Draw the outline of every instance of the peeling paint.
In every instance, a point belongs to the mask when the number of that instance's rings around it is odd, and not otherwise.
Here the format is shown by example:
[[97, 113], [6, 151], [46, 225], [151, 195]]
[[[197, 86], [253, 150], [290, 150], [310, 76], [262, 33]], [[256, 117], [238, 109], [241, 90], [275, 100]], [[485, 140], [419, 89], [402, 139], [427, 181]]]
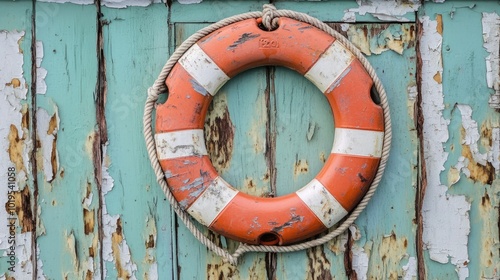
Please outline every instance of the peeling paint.
[[41, 41], [37, 41], [36, 44], [36, 93], [39, 94], [45, 94], [47, 89], [47, 85], [46, 84], [45, 79], [47, 75], [47, 71], [45, 68], [41, 67], [41, 63], [44, 56], [44, 53], [43, 44]]
[[46, 110], [42, 108], [38, 108], [36, 112], [37, 128], [37, 138], [40, 143], [40, 145], [42, 160], [38, 161], [42, 166], [44, 172], [45, 180], [51, 183], [57, 173], [59, 165], [59, 159], [56, 145], [57, 135], [59, 124], [58, 110], [57, 106], [53, 106], [55, 112], [51, 117]]
[[294, 173], [294, 178], [296, 178], [300, 175], [307, 174], [309, 171], [309, 165], [306, 159], [296, 159], [295, 163], [294, 164], [293, 175]]
[[341, 27], [350, 41], [365, 55], [369, 56], [373, 54], [380, 54], [386, 51], [391, 50], [401, 55], [403, 54], [404, 50], [415, 45], [416, 35], [415, 26], [412, 24], [379, 24], [351, 25], [343, 24]]
[[407, 264], [402, 267], [403, 269], [403, 275], [402, 279], [405, 280], [410, 280], [417, 279], [417, 259], [414, 257], [410, 257]]
[[482, 13], [483, 40], [484, 42], [483, 46], [489, 54], [486, 58], [486, 79], [488, 88], [493, 88], [495, 83], [498, 83], [500, 74], [499, 72], [500, 64], [499, 65], [500, 57], [499, 51], [500, 41], [500, 16], [495, 13]]
[[479, 204], [479, 213], [483, 222], [481, 229], [480, 260], [481, 266], [482, 268], [480, 272], [480, 279], [500, 279], [500, 264], [498, 261], [500, 253], [498, 249], [500, 244], [500, 227], [498, 223], [499, 215], [499, 196], [494, 194], [497, 190], [491, 190], [488, 188], [484, 188], [484, 193]]
[[411, 119], [415, 121], [417, 119], [415, 115], [416, 113], [415, 107], [417, 102], [418, 91], [418, 87], [415, 85], [409, 85], [407, 89], [408, 98], [407, 105], [407, 110]]
[[368, 254], [363, 247], [359, 247], [355, 243], [352, 248], [352, 252], [353, 256], [352, 263], [353, 270], [356, 272], [357, 280], [365, 280], [367, 279], [369, 262], [369, 258]]
[[232, 122], [227, 105], [226, 95], [218, 95], [210, 105], [205, 121], [205, 127], [204, 131], [205, 137], [205, 142], [210, 159], [215, 168], [220, 172], [222, 172], [228, 168], [229, 168], [233, 151], [233, 145], [235, 129]]
[[177, 3], [184, 4], [197, 4], [202, 2], [204, 0], [176, 0], [179, 2]]
[[72, 261], [74, 271], [78, 271], [79, 269], [79, 260], [77, 252], [77, 248], [76, 239], [74, 235], [73, 231], [68, 232], [65, 233], [66, 241], [66, 246]]
[[333, 279], [330, 269], [331, 269], [331, 264], [323, 250], [323, 246], [317, 246], [307, 250], [308, 270], [307, 269], [306, 279], [310, 280], [321, 279]]
[[[0, 194], [0, 219], [5, 222], [9, 218], [15, 218], [15, 252], [17, 259], [15, 272], [7, 274], [5, 278], [24, 279], [33, 275], [32, 250], [33, 220], [31, 208], [31, 195], [27, 186], [30, 153], [32, 146], [28, 130], [28, 107], [23, 102], [27, 96], [28, 89], [23, 74], [23, 52], [19, 45], [24, 38], [24, 31], [10, 31], [0, 30], [0, 111], [2, 115], [0, 119], [0, 167], [0, 184], [4, 186]], [[8, 242], [10, 234], [8, 226], [0, 226], [0, 250], [3, 250], [3, 257], [7, 256], [7, 249], [11, 246]], [[7, 169], [15, 167], [15, 180], [12, 189], [7, 188], [9, 178]], [[7, 209], [9, 189], [12, 193], [11, 198], [15, 197], [15, 210]]]
[[[470, 204], [464, 196], [455, 196], [446, 194], [448, 187], [440, 182], [440, 176], [449, 155], [443, 148], [449, 137], [448, 130], [449, 121], [443, 118], [444, 101], [442, 84], [435, 80], [434, 76], [439, 72], [442, 77], [443, 69], [441, 53], [442, 49], [442, 37], [439, 31], [443, 29], [439, 20], [431, 20], [428, 16], [424, 16], [419, 19], [422, 23], [423, 31], [420, 43], [420, 53], [422, 61], [421, 79], [422, 105], [422, 113], [425, 118], [423, 123], [424, 151], [424, 157], [426, 168], [427, 185], [422, 207], [423, 225], [423, 241], [431, 259], [440, 263], [446, 263], [450, 262], [456, 266], [459, 279], [464, 279], [468, 277], [469, 272], [466, 264], [469, 262], [467, 246], [470, 229], [469, 213]], [[446, 221], [446, 226], [443, 226], [443, 221]]]
[[47, 278], [44, 273], [43, 268], [43, 263], [40, 257], [40, 249], [37, 243], [36, 249], [36, 253], [37, 267], [36, 266], [37, 274], [37, 280], [43, 280], [47, 279]]
[[483, 41], [484, 42], [483, 46], [489, 54], [485, 59], [486, 63], [486, 78], [487, 86], [495, 90], [494, 94], [490, 96], [489, 103], [490, 107], [497, 110], [500, 110], [500, 62], [500, 55], [499, 51], [500, 45], [500, 16], [496, 13], [482, 13]]
[[402, 276], [400, 269], [404, 261], [408, 260], [409, 256], [407, 252], [409, 244], [408, 243], [408, 238], [405, 236], [396, 235], [396, 234], [393, 230], [389, 235], [383, 236], [378, 249], [379, 253], [383, 266], [383, 270], [385, 273], [384, 278], [392, 279], [396, 279]]
[[[17, 216], [17, 221], [19, 224], [22, 233], [28, 232], [32, 232], [34, 230], [33, 215], [31, 208], [31, 194], [29, 189], [26, 185], [22, 190], [13, 192], [14, 199], [15, 205], [15, 212]], [[8, 209], [5, 210], [8, 211]]]
[[[102, 147], [102, 158], [103, 158], [101, 167], [102, 177], [102, 212], [103, 238], [102, 244], [103, 248], [103, 260], [106, 262], [112, 262], [116, 269], [119, 278], [126, 279], [137, 279], [135, 275], [138, 266], [132, 261], [130, 249], [126, 241], [121, 222], [120, 215], [109, 215], [106, 204], [106, 194], [112, 190], [114, 186], [114, 180], [108, 172], [109, 162], [106, 155], [107, 144]], [[106, 266], [104, 266], [104, 277], [106, 277]]]
[[341, 21], [350, 22], [356, 22], [356, 14], [361, 15], [371, 14], [374, 17], [383, 21], [391, 21], [406, 22], [411, 21], [404, 16], [409, 13], [413, 13], [419, 9], [420, 5], [420, 0], [411, 0], [407, 1], [401, 0], [388, 0], [380, 1], [360, 0], [356, 0], [359, 7], [357, 8], [352, 8], [344, 11], [344, 16]]
[[[449, 182], [452, 184], [456, 183], [460, 177], [459, 172], [463, 173], [472, 180], [491, 185], [495, 176], [495, 170], [498, 175], [500, 171], [498, 167], [500, 163], [499, 160], [498, 146], [496, 142], [496, 135], [494, 138], [493, 133], [497, 133], [498, 128], [490, 129], [490, 125], [482, 127], [483, 132], [487, 133], [487, 145], [483, 145], [489, 150], [485, 153], [480, 153], [479, 148], [480, 134], [477, 122], [472, 119], [472, 109], [469, 105], [461, 104], [456, 105], [461, 114], [462, 124], [462, 155], [458, 160], [457, 164], [450, 169], [449, 174], [450, 175]], [[490, 146], [490, 142], [492, 142], [493, 146]]]
[[145, 270], [143, 279], [159, 279], [158, 272], [158, 266], [156, 258], [156, 253], [157, 233], [156, 222], [155, 217], [149, 215], [146, 219], [146, 224], [144, 233], [145, 237], [145, 244], [146, 252], [144, 260], [144, 263], [149, 265], [149, 268], [146, 272]]

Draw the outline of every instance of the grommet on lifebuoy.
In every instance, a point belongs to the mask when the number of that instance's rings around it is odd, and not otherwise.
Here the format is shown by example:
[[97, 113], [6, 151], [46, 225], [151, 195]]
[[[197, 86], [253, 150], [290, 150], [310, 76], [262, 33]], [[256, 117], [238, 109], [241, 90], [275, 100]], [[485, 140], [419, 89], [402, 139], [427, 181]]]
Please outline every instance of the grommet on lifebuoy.
[[[384, 136], [384, 118], [382, 108], [371, 99], [372, 80], [358, 59], [342, 44], [330, 35], [311, 25], [281, 16], [276, 30], [266, 31], [259, 28], [260, 19], [249, 19], [230, 24], [207, 35], [187, 50], [174, 66], [166, 79], [169, 95], [167, 101], [157, 107], [155, 140], [158, 158], [171, 191], [180, 206], [199, 222], [212, 230], [232, 239], [250, 244], [277, 245], [291, 244], [313, 236], [333, 226], [353, 209], [364, 196], [377, 172], [380, 161]], [[270, 198], [256, 197], [238, 191], [220, 177], [210, 161], [206, 150], [203, 130], [206, 112], [212, 99], [222, 85], [237, 74], [251, 68], [266, 65], [286, 66], [302, 74], [314, 84], [325, 94], [332, 109], [335, 120], [334, 142], [331, 153], [322, 169], [311, 182], [296, 192], [285, 196]]]

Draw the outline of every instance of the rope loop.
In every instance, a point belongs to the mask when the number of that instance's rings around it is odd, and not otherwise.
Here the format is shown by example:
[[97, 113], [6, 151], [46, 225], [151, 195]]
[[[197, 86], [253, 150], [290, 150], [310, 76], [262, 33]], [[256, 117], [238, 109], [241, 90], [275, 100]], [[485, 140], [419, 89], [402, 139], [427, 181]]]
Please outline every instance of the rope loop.
[[147, 91], [147, 95], [148, 99], [154, 100], [155, 101], [157, 100], [160, 93], [159, 91], [152, 86], [153, 87], [149, 87]]
[[[351, 226], [355, 220], [364, 209], [375, 192], [381, 180], [389, 155], [392, 133], [390, 113], [386, 92], [374, 69], [360, 51], [348, 39], [321, 21], [306, 14], [289, 10], [278, 10], [271, 4], [264, 4], [262, 12], [250, 12], [229, 17], [202, 29], [191, 36], [180, 45], [170, 57], [163, 67], [157, 79], [147, 92], [147, 97], [144, 108], [143, 123], [144, 136], [149, 157], [160, 186], [173, 209], [189, 230], [201, 243], [214, 253], [233, 265], [237, 265], [239, 257], [248, 252], [292, 252], [307, 249], [325, 244], [341, 234]], [[381, 160], [376, 174], [368, 191], [356, 207], [336, 228], [332, 228], [327, 234], [319, 238], [292, 245], [280, 246], [251, 245], [240, 243], [233, 255], [226, 249], [215, 243], [202, 233], [190, 218], [189, 214], [183, 210], [175, 199], [168, 186], [156, 154], [156, 148], [152, 128], [152, 113], [159, 94], [168, 90], [164, 84], [166, 78], [179, 59], [189, 48], [206, 35], [230, 24], [248, 19], [262, 18], [262, 25], [269, 31], [277, 29], [279, 17], [286, 17], [309, 24], [329, 34], [341, 42], [350, 51], [356, 56], [367, 71], [374, 82], [375, 87], [379, 94], [382, 110], [383, 108], [385, 130]]]
[[269, 31], [276, 30], [278, 27], [278, 22], [279, 18], [277, 16], [277, 11], [274, 5], [270, 4], [266, 4], [262, 6], [264, 7], [263, 8], [262, 23], [265, 28]]

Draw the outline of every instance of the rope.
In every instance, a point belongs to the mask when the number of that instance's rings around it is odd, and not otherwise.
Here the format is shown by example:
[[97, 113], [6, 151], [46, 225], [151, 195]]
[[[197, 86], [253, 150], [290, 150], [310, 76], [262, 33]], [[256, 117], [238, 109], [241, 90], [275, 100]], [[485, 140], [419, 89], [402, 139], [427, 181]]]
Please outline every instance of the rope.
[[[165, 64], [154, 84], [149, 88], [144, 110], [143, 123], [144, 135], [148, 154], [158, 182], [175, 212], [191, 232], [201, 243], [212, 251], [232, 264], [237, 265], [239, 257], [247, 252], [292, 252], [306, 249], [321, 245], [331, 240], [345, 231], [355, 220], [364, 209], [375, 192], [381, 180], [388, 159], [392, 136], [392, 132], [389, 106], [385, 90], [375, 71], [368, 61], [355, 46], [342, 35], [321, 21], [306, 14], [288, 10], [277, 10], [272, 4], [264, 4], [262, 12], [249, 12], [224, 19], [200, 30], [191, 36], [179, 46]], [[222, 27], [244, 20], [254, 18], [262, 18], [262, 24], [268, 30], [273, 30], [277, 28], [279, 23], [279, 17], [286, 17], [310, 24], [329, 34], [338, 40], [358, 58], [373, 80], [380, 97], [380, 104], [384, 113], [385, 133], [381, 159], [377, 173], [369, 189], [361, 201], [342, 223], [336, 228], [320, 238], [288, 246], [272, 246], [240, 244], [233, 254], [213, 242], [202, 233], [192, 221], [190, 216], [183, 210], [173, 196], [168, 186], [163, 172], [157, 158], [155, 143], [152, 130], [152, 112], [159, 95], [167, 90], [164, 81], [178, 60], [192, 45], [205, 36]]]

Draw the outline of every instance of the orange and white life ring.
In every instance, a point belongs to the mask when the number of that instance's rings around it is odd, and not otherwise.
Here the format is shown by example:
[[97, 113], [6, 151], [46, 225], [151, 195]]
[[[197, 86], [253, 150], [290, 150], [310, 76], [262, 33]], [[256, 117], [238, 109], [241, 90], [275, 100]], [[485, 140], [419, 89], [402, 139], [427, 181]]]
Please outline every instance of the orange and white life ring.
[[[259, 28], [260, 19], [248, 19], [226, 26], [207, 35], [191, 47], [177, 62], [166, 79], [169, 95], [167, 101], [157, 107], [155, 138], [158, 158], [171, 191], [181, 207], [200, 223], [229, 238], [250, 244], [283, 245], [297, 242], [317, 234], [333, 226], [358, 204], [368, 189], [377, 171], [381, 156], [384, 134], [384, 122], [383, 111], [372, 99], [370, 93], [373, 81], [357, 58], [332, 36], [306, 23], [282, 17], [276, 30], [264, 31]], [[322, 169], [312, 181], [294, 193], [274, 198], [255, 197], [241, 192], [234, 188], [218, 175], [207, 154], [203, 130], [206, 112], [213, 97], [224, 83], [242, 71], [264, 65], [286, 66], [302, 74], [319, 88], [326, 96], [332, 109], [335, 120], [334, 142], [331, 153]]]

